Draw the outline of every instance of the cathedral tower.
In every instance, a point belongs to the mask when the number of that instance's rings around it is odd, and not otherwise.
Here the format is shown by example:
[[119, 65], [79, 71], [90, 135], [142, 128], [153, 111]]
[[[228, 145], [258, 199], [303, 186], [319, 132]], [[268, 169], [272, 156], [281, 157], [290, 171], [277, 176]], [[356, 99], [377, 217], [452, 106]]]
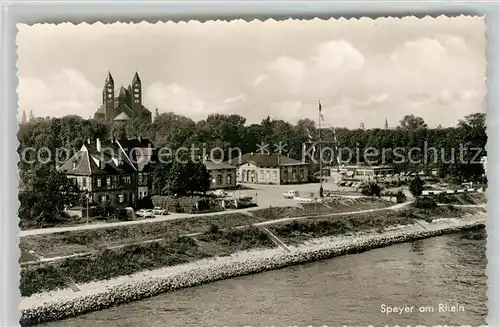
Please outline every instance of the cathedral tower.
[[137, 72], [136, 72], [133, 78], [131, 86], [132, 86], [132, 108], [137, 111], [141, 109], [142, 109], [142, 87], [141, 80]]
[[27, 121], [26, 113], [24, 109], [23, 108], [22, 114], [21, 123], [26, 123]]
[[105, 120], [109, 120], [113, 119], [114, 115], [115, 108], [114, 103], [114, 82], [113, 77], [112, 77], [110, 72], [108, 72], [103, 90], [103, 97], [102, 102], [104, 109]]

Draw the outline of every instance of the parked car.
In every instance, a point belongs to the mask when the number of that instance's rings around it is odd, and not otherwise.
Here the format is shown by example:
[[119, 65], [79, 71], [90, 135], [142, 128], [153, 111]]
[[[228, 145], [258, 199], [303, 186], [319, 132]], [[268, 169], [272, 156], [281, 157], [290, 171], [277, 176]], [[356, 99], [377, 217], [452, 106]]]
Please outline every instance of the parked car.
[[288, 199], [292, 199], [297, 196], [298, 196], [298, 192], [294, 190], [289, 190], [291, 191], [288, 191], [284, 193], [283, 192], [283, 197]]
[[167, 215], [168, 213], [168, 211], [163, 209], [159, 207], [155, 207], [152, 211], [152, 214], [157, 215]]
[[143, 209], [140, 209], [135, 213], [137, 217], [148, 218], [153, 218], [155, 217], [151, 209], [147, 210]]
[[213, 194], [217, 197], [223, 197], [227, 196], [227, 192], [221, 189], [220, 189], [213, 191]]

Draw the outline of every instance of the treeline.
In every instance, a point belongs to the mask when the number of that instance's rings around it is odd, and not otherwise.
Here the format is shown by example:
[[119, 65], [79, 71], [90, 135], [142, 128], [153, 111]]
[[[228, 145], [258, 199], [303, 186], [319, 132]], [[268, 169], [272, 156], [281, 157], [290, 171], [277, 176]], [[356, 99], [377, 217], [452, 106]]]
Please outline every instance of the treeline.
[[[398, 127], [393, 129], [365, 129], [330, 128], [319, 131], [315, 122], [309, 119], [301, 119], [295, 124], [267, 117], [259, 124], [248, 125], [244, 117], [237, 115], [211, 114], [205, 120], [195, 121], [187, 117], [173, 113], [164, 113], [154, 118], [153, 122], [138, 120], [131, 120], [127, 122], [101, 122], [83, 119], [77, 116], [67, 116], [62, 118], [40, 119], [21, 125], [18, 133], [20, 155], [25, 148], [37, 149], [43, 147], [55, 150], [61, 148], [78, 150], [86, 139], [105, 138], [141, 137], [151, 139], [155, 147], [168, 147], [173, 150], [183, 147], [189, 148], [194, 147], [210, 150], [216, 147], [224, 149], [226, 160], [231, 148], [239, 148], [242, 153], [257, 152], [260, 144], [269, 144], [269, 151], [275, 151], [274, 145], [281, 142], [285, 145], [285, 152], [288, 156], [301, 160], [304, 154], [310, 155], [311, 143], [310, 135], [317, 141], [320, 131], [322, 141], [332, 143], [322, 144], [323, 162], [335, 162], [336, 153], [332, 151], [334, 142], [334, 133], [341, 149], [340, 158], [344, 164], [359, 164], [365, 162], [372, 164], [396, 164], [402, 169], [422, 169], [439, 168], [441, 175], [450, 175], [460, 179], [483, 175], [482, 166], [478, 163], [480, 157], [486, 154], [485, 147], [487, 139], [484, 113], [477, 113], [466, 116], [455, 127], [443, 128], [428, 128], [423, 119], [412, 115], [405, 116]], [[21, 173], [30, 167], [28, 161], [37, 159], [35, 152], [26, 153], [20, 164]], [[316, 151], [312, 157], [319, 158], [320, 152]], [[61, 156], [69, 154], [60, 152]]]

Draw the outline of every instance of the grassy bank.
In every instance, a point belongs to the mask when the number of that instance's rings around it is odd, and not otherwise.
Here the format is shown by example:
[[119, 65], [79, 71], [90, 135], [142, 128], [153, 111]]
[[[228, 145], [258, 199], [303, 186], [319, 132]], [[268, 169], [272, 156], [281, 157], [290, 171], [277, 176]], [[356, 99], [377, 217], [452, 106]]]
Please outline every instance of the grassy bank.
[[444, 204], [472, 205], [486, 204], [487, 200], [484, 193], [464, 193], [462, 194], [440, 194], [435, 197], [436, 202]]
[[[250, 226], [244, 229], [233, 229], [221, 230], [213, 225], [202, 234], [192, 237], [180, 237], [172, 235], [163, 240], [158, 242], [127, 246], [119, 249], [97, 251], [95, 254], [87, 257], [71, 258], [47, 264], [41, 264], [23, 267], [21, 271], [21, 279], [20, 288], [22, 296], [28, 296], [32, 294], [64, 287], [64, 275], [79, 283], [107, 279], [136, 272], [185, 263], [208, 257], [228, 255], [237, 251], [274, 246], [270, 239], [260, 229]], [[304, 220], [297, 220], [267, 227], [273, 232], [289, 244], [297, 244], [313, 238], [357, 232], [413, 223], [417, 213], [420, 220], [423, 214], [429, 220], [433, 217], [451, 217], [450, 213], [457, 217], [467, 213], [477, 212], [477, 208], [457, 209], [453, 207], [453, 213], [446, 207], [440, 207], [420, 213], [416, 210], [394, 211], [381, 211], [372, 213], [315, 218]]]
[[[274, 208], [251, 210], [252, 216], [242, 213], [234, 212], [225, 214], [206, 216], [196, 216], [188, 218], [116, 227], [48, 234], [25, 236], [20, 239], [20, 247], [24, 253], [30, 250], [35, 250], [37, 254], [46, 257], [62, 256], [85, 252], [95, 252], [101, 249], [115, 246], [131, 244], [145, 241], [171, 237], [179, 235], [205, 232], [209, 225], [215, 225], [219, 230], [232, 228], [237, 226], [250, 225], [265, 221], [289, 217], [294, 217], [335, 213], [386, 207], [391, 205], [392, 203], [375, 198], [361, 198], [359, 199], [335, 199], [325, 205], [306, 204], [303, 208], [297, 207]], [[28, 261], [30, 255], [22, 255], [21, 262]]]

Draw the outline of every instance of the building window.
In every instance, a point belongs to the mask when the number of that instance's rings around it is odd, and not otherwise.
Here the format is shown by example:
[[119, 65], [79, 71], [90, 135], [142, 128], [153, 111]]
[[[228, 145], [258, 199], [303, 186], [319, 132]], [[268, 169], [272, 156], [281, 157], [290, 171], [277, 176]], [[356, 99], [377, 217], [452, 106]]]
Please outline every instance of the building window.
[[83, 177], [82, 180], [82, 187], [85, 188], [87, 187], [87, 181], [86, 177]]
[[266, 179], [269, 180], [270, 180], [270, 171], [266, 171]]
[[227, 174], [226, 179], [226, 184], [231, 185], [232, 183], [232, 178], [231, 174]]
[[105, 203], [107, 199], [107, 197], [105, 196], [101, 196], [101, 203]]
[[143, 177], [142, 173], [139, 173], [138, 176], [138, 183], [141, 184], [143, 183]]
[[273, 180], [277, 180], [277, 171], [273, 171]]
[[139, 193], [139, 198], [142, 198], [142, 194], [144, 193], [140, 192]]
[[304, 179], [304, 169], [300, 169], [299, 171], [299, 175], [301, 180]]
[[295, 180], [296, 178], [296, 170], [294, 170], [296, 169], [292, 170], [292, 180]]
[[96, 180], [96, 183], [97, 187], [101, 187], [101, 179], [99, 176]]
[[216, 181], [217, 185], [222, 185], [223, 182], [222, 175], [220, 174], [217, 175], [217, 179]]
[[108, 188], [111, 187], [111, 177], [107, 177], [106, 180], [106, 184]]
[[284, 170], [284, 180], [287, 181], [288, 179], [288, 170]]
[[124, 195], [123, 194], [119, 194], [118, 197], [118, 201], [119, 203], [123, 203], [124, 201]]
[[134, 94], [134, 97], [137, 98], [139, 97], [139, 94]]
[[262, 170], [260, 170], [260, 178], [263, 179], [264, 179], [264, 171]]

